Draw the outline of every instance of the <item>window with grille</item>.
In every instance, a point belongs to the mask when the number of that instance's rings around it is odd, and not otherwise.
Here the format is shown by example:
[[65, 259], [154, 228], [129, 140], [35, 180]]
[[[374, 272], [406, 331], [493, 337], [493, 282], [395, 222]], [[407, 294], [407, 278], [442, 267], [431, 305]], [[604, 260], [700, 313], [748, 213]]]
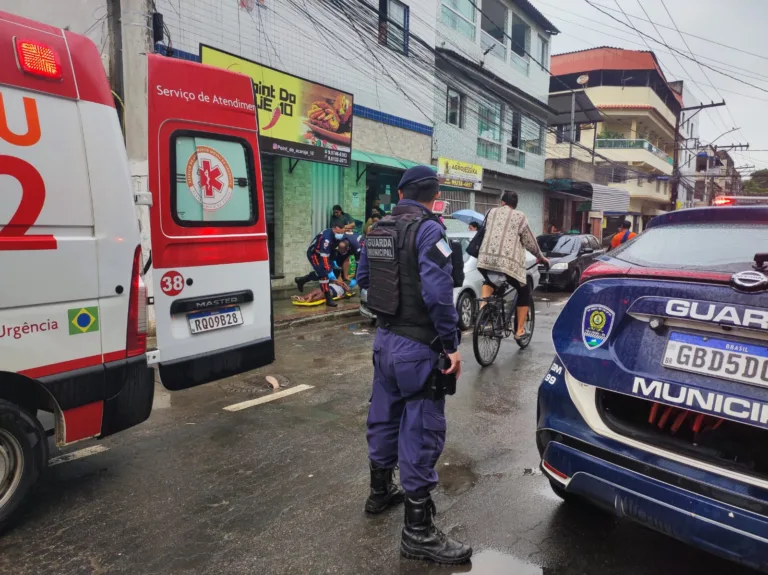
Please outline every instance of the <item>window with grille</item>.
[[450, 88], [447, 89], [447, 103], [446, 122], [457, 127], [462, 128], [464, 127], [464, 95]]
[[409, 40], [409, 7], [397, 0], [379, 0], [379, 43], [391, 49], [406, 55], [408, 55]]

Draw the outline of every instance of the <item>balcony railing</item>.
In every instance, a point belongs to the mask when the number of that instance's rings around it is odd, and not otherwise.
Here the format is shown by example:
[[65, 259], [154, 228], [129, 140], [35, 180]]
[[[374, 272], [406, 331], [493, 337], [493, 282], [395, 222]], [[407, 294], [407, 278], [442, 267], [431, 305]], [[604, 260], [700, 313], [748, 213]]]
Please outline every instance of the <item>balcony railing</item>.
[[481, 37], [481, 45], [483, 52], [490, 51], [490, 53], [502, 60], [506, 61], [506, 46], [488, 33], [483, 30]]
[[673, 165], [673, 159], [660, 149], [643, 139], [597, 139], [597, 148], [630, 149], [645, 149], [668, 163], [669, 165]]

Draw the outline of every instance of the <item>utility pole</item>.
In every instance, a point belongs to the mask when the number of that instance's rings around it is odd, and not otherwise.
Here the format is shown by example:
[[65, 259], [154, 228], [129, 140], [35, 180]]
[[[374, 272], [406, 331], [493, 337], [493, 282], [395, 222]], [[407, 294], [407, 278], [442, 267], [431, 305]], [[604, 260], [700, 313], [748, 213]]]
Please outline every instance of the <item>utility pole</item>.
[[573, 157], [573, 141], [575, 137], [575, 104], [576, 92], [572, 91], [571, 107], [570, 126], [570, 138], [569, 159]]
[[670, 200], [672, 205], [672, 210], [677, 209], [679, 178], [679, 142], [680, 120], [681, 113], [684, 111], [697, 110], [697, 112], [709, 108], [717, 107], [726, 105], [724, 100], [719, 103], [712, 103], [703, 105], [687, 107], [681, 109], [680, 113], [677, 113], [674, 136], [673, 161], [673, 167], [672, 184]]

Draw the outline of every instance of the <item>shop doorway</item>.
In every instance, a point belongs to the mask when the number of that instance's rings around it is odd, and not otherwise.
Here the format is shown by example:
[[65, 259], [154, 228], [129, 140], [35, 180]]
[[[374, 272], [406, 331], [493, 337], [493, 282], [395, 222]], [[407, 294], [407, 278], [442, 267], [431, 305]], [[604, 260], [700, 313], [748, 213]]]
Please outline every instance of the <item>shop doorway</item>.
[[565, 225], [564, 217], [565, 213], [565, 201], [561, 198], [549, 198], [549, 206], [548, 214], [549, 220], [547, 223], [546, 233], [551, 230], [553, 225], [559, 230], [563, 230]]
[[366, 205], [365, 220], [369, 218], [373, 208], [377, 208], [381, 213], [389, 213], [397, 203], [398, 199], [397, 187], [404, 172], [404, 170], [391, 169], [380, 166], [369, 164], [366, 173]]
[[311, 210], [312, 238], [328, 227], [332, 213], [333, 205], [340, 204], [343, 186], [343, 170], [338, 166], [313, 162], [311, 169]]

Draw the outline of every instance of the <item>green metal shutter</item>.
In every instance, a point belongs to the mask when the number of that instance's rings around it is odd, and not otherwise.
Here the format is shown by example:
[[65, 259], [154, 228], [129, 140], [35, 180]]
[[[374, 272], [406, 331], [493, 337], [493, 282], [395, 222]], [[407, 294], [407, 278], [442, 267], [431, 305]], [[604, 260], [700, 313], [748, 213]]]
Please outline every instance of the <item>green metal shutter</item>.
[[272, 155], [262, 154], [261, 157], [262, 181], [265, 207], [266, 220], [268, 224], [274, 223], [275, 187], [275, 178], [274, 165], [276, 157]]
[[332, 212], [332, 207], [337, 204], [341, 204], [343, 181], [342, 167], [328, 164], [312, 163], [311, 172], [312, 200], [312, 232], [313, 236], [327, 228]]

